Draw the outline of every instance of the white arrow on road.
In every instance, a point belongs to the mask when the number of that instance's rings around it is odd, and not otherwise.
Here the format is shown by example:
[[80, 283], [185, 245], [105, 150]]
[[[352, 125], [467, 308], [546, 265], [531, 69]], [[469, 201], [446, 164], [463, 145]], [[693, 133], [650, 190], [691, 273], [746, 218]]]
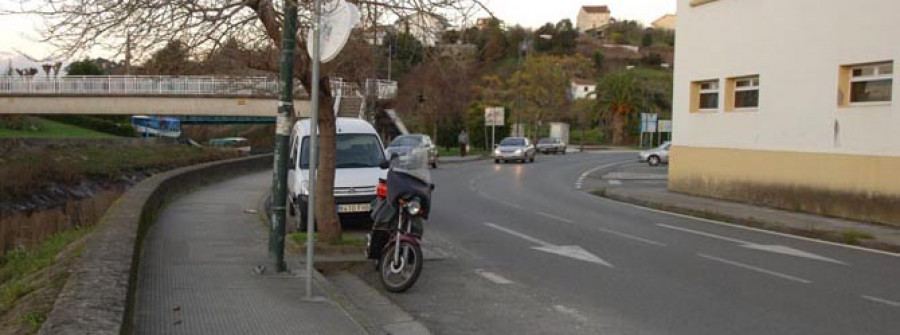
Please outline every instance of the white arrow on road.
[[754, 243], [737, 239], [700, 231], [658, 223], [657, 226], [665, 228], [694, 234], [736, 243], [745, 248], [769, 252], [798, 257], [846, 265], [844, 262], [816, 254], [781, 245], [766, 245]]
[[613, 268], [614, 266], [610, 263], [578, 246], [573, 245], [569, 246], [561, 246], [552, 244], [510, 229], [486, 221], [485, 225], [489, 227], [526, 240], [539, 245], [531, 248], [537, 250], [579, 260], [597, 264]]

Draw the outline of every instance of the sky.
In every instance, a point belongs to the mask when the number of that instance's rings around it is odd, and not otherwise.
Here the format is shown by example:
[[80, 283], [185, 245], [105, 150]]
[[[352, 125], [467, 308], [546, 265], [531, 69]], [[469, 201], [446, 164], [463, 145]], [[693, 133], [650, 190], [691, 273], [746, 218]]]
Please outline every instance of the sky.
[[[484, 0], [486, 4], [496, 16], [503, 20], [509, 26], [517, 24], [527, 27], [536, 28], [548, 22], [554, 23], [566, 18], [570, 18], [574, 24], [581, 5], [609, 5], [613, 18], [636, 20], [648, 25], [654, 20], [662, 15], [675, 12], [677, 0], [602, 0], [598, 1], [590, 0]], [[15, 54], [16, 49], [37, 58], [43, 58], [50, 54], [53, 50], [48, 46], [35, 42], [39, 37], [35, 30], [41, 26], [41, 18], [33, 16], [29, 17], [17, 16], [0, 16], [0, 60], [5, 59], [4, 55]], [[0, 0], [0, 5], [10, 5], [15, 0]], [[0, 64], [0, 68], [4, 68], [6, 64]]]

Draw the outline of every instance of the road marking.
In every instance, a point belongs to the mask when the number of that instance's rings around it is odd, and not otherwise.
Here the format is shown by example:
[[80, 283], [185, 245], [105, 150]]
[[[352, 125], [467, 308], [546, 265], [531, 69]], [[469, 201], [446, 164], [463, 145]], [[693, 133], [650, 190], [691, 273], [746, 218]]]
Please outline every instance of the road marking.
[[636, 236], [621, 232], [604, 228], [598, 228], [597, 229], [602, 232], [633, 240], [649, 244], [658, 246], [663, 247], [667, 246], [666, 244], [652, 240]]
[[738, 244], [742, 247], [750, 249], [798, 257], [844, 265], [848, 265], [845, 263], [831, 258], [781, 245], [766, 245], [754, 243], [737, 239], [700, 231], [674, 226], [658, 223], [657, 226], [712, 238], [732, 242]]
[[539, 245], [544, 246], [554, 246], [547, 242], [541, 240], [510, 229], [505, 227], [500, 226], [486, 221], [485, 225], [492, 228], [506, 233], [520, 238]]
[[611, 185], [622, 185], [622, 182], [620, 180], [616, 180], [615, 179], [611, 180], [608, 180], [607, 183]]
[[562, 305], [554, 305], [553, 308], [556, 311], [560, 313], [565, 314], [581, 322], [586, 323], [590, 321], [590, 320], [575, 309], [566, 307]]
[[568, 223], [574, 223], [574, 221], [569, 219], [557, 216], [552, 214], [541, 212], [536, 212], [536, 214], [549, 218], [560, 221]]
[[892, 307], [900, 307], [900, 302], [893, 301], [885, 299], [872, 296], [864, 295], [862, 295], [861, 298], [869, 300], [875, 302], [891, 306]]
[[584, 181], [589, 175], [599, 170], [617, 165], [624, 164], [630, 162], [631, 161], [622, 161], [614, 163], [604, 165], [593, 168], [582, 173], [578, 178], [575, 184], [576, 189], [581, 189]]
[[562, 246], [552, 244], [516, 231], [488, 222], [483, 223], [489, 227], [506, 233], [520, 238], [538, 245], [540, 246], [532, 247], [533, 249], [566, 257], [601, 265], [613, 268], [614, 266], [610, 263], [576, 245]]
[[758, 272], [785, 279], [802, 283], [807, 284], [811, 283], [811, 281], [770, 270], [765, 269], [742, 263], [728, 260], [704, 254], [698, 254], [698, 256], [704, 258], [720, 262], [734, 266]]
[[475, 272], [486, 279], [496, 284], [501, 285], [505, 285], [514, 284], [514, 282], [498, 274], [488, 271], [481, 269], [476, 269]]
[[523, 209], [523, 207], [517, 204], [509, 202], [502, 200], [496, 200], [499, 202], [505, 205], [518, 209]]
[[688, 215], [641, 206], [625, 202], [603, 197], [599, 197], [588, 193], [582, 193], [585, 197], [589, 197], [597, 200], [611, 202], [645, 211], [677, 217], [697, 221], [704, 222], [726, 227], [738, 229], [787, 238], [796, 239], [814, 243], [839, 247], [888, 256], [900, 258], [900, 253], [894, 253], [886, 251], [822, 240], [801, 236], [784, 233], [725, 222]]

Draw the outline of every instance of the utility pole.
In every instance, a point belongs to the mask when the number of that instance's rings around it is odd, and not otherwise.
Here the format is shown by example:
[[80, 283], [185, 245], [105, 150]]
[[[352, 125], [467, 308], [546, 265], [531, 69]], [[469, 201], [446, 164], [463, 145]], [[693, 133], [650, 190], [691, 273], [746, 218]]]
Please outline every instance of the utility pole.
[[[515, 109], [516, 115], [515, 114], [514, 136], [523, 136], [524, 134], [519, 134], [520, 128], [520, 120], [521, 98], [520, 87], [517, 87], [516, 92], [516, 105]], [[527, 42], [523, 40], [520, 44], [520, 48], [517, 54], [517, 59], [516, 68], [517, 74], [521, 69], [521, 59], [523, 53], [527, 52]], [[517, 86], [521, 86], [518, 83]], [[519, 72], [520, 77], [521, 79], [521, 75]]]
[[[286, 198], [289, 139], [294, 111], [293, 104], [293, 80], [297, 22], [297, 6], [295, 0], [284, 0], [284, 18], [282, 30], [282, 36], [280, 74], [282, 82], [279, 106], [277, 112], [277, 122], [275, 138], [275, 151], [272, 196], [272, 213], [269, 240], [269, 255], [274, 263], [274, 267], [277, 272], [283, 272], [287, 270], [284, 260], [284, 252], [286, 212]], [[310, 128], [315, 129], [314, 125]]]
[[[313, 17], [313, 54], [311, 58], [312, 75], [310, 95], [311, 101], [310, 140], [309, 160], [310, 164], [308, 180], [309, 184], [307, 228], [306, 271], [307, 275], [305, 284], [306, 292], [305, 298], [313, 301], [312, 284], [314, 243], [315, 221], [315, 196], [318, 167], [318, 113], [319, 107], [321, 44], [321, 0], [314, 0]], [[292, 10], [295, 24], [297, 10], [295, 6]], [[289, 3], [295, 0], [284, 0]]]

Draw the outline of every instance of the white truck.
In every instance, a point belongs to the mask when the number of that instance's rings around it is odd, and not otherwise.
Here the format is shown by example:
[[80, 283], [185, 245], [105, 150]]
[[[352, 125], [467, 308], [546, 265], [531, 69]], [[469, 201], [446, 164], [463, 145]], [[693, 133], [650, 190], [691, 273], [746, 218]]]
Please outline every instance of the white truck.
[[[340, 216], [342, 224], [357, 222], [370, 223], [369, 214], [372, 200], [376, 197], [376, 188], [380, 178], [386, 178], [387, 171], [380, 168], [381, 163], [385, 160], [383, 144], [374, 127], [362, 119], [355, 118], [337, 117], [336, 122], [337, 133], [336, 138], [336, 165], [334, 194], [337, 212]], [[289, 161], [288, 182], [289, 202], [291, 214], [299, 217], [295, 222], [300, 230], [305, 230], [309, 191], [308, 187], [309, 165], [308, 159], [310, 123], [308, 118], [295, 123], [291, 136], [291, 153]]]

